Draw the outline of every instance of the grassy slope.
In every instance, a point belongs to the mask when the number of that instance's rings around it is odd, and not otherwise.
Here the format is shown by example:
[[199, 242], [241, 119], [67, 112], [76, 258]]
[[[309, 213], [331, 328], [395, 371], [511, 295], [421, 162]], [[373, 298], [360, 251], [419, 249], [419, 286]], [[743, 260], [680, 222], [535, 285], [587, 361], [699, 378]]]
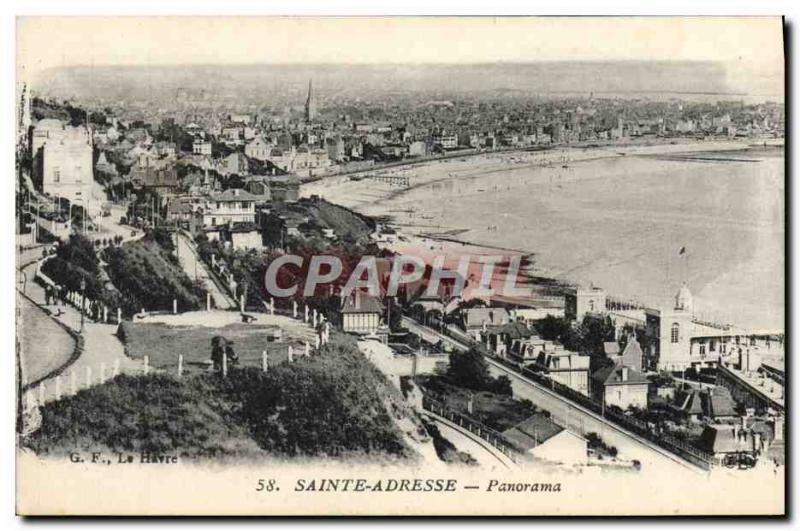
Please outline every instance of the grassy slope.
[[27, 442], [35, 451], [47, 454], [62, 454], [83, 448], [129, 451], [174, 452], [186, 457], [263, 457], [267, 455], [286, 456], [358, 456], [383, 460], [413, 458], [413, 454], [393, 420], [407, 414], [399, 397], [378, 371], [358, 353], [352, 339], [339, 337], [326, 346], [322, 355], [274, 367], [266, 374], [257, 369], [245, 368], [233, 371], [227, 379], [208, 373], [186, 376], [180, 380], [167, 375], [121, 376], [109, 382], [45, 406], [42, 411], [42, 427]]
[[341, 206], [322, 200], [304, 200], [297, 203], [280, 206], [277, 208], [284, 208], [307, 215], [318, 227], [331, 228], [340, 238], [362, 243], [369, 243], [369, 238], [374, 229], [374, 225], [369, 219]]
[[197, 288], [169, 253], [163, 249], [151, 238], [125, 243], [122, 247], [109, 249], [106, 258], [108, 263], [107, 271], [114, 285], [126, 297], [126, 312], [137, 312], [143, 307], [147, 310], [172, 310], [172, 298], [177, 298], [180, 311], [199, 309], [204, 302], [204, 294], [201, 288]]

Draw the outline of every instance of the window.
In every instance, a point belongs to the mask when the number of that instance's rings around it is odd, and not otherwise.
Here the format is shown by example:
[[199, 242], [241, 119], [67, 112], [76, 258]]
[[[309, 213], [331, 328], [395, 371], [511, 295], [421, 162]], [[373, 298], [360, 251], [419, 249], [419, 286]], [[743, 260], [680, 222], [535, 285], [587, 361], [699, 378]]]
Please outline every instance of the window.
[[705, 356], [706, 352], [706, 349], [705, 344], [700, 344], [699, 347], [699, 352], [700, 356]]
[[709, 351], [711, 352], [715, 352], [716, 348], [716, 343], [714, 340], [710, 340], [709, 347]]
[[55, 183], [59, 183], [60, 181], [60, 168], [56, 167], [53, 170], [53, 180]]
[[671, 329], [671, 342], [674, 343], [678, 343], [679, 341], [679, 327], [678, 323], [673, 323]]

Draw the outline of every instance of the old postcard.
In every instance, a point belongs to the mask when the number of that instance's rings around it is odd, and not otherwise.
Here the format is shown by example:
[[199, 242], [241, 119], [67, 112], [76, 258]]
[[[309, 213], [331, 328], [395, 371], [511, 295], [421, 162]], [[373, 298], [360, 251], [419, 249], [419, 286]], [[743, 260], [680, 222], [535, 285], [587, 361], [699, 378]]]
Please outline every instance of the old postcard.
[[17, 512], [30, 515], [780, 515], [785, 511], [786, 452], [785, 293], [785, 131], [783, 21], [778, 17], [584, 18], [21, 17], [17, 20], [15, 253], [16, 263]]

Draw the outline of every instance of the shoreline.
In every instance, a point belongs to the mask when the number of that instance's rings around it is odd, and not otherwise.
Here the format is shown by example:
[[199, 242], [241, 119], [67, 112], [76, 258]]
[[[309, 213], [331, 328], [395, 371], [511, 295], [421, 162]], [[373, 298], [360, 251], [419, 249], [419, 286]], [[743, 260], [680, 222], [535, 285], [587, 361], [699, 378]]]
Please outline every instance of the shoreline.
[[[386, 166], [382, 166], [343, 174], [336, 174], [302, 182], [300, 188], [300, 197], [320, 196], [333, 203], [347, 207], [366, 215], [377, 216], [361, 211], [365, 204], [374, 205], [389, 201], [421, 187], [464, 177], [476, 177], [488, 172], [511, 171], [523, 168], [550, 167], [555, 163], [579, 162], [624, 157], [654, 157], [705, 152], [733, 152], [759, 148], [764, 149], [763, 145], [753, 144], [752, 139], [734, 140], [703, 140], [681, 139], [684, 141], [668, 141], [635, 143], [629, 142], [604, 145], [561, 145], [544, 149], [514, 148], [504, 150], [473, 152], [426, 160], [409, 160]], [[372, 175], [386, 177], [402, 175], [415, 170], [418, 174], [412, 176], [407, 187], [399, 188], [391, 187], [382, 194], [363, 202], [352, 202], [348, 189], [353, 188], [357, 191], [370, 187]], [[449, 173], [445, 176], [439, 175], [432, 178], [419, 178], [419, 172], [425, 172], [444, 164], [450, 166], [457, 172], [466, 168], [475, 171], [475, 165], [486, 165], [495, 162], [496, 167], [484, 169], [472, 176]], [[785, 150], [785, 144], [776, 145], [767, 144], [766, 148]], [[523, 164], [515, 162], [518, 157], [532, 159]], [[355, 181], [350, 178], [364, 174], [363, 178]], [[394, 217], [387, 213], [379, 213], [378, 216]]]
[[[667, 139], [620, 142], [604, 144], [593, 143], [584, 143], [502, 148], [494, 150], [477, 150], [473, 149], [454, 152], [437, 157], [426, 157], [418, 159], [406, 159], [368, 168], [309, 178], [301, 182], [301, 196], [305, 196], [302, 189], [312, 189], [319, 186], [329, 187], [350, 182], [351, 177], [376, 175], [389, 176], [394, 173], [412, 169], [473, 159], [520, 155], [563, 155], [569, 152], [577, 152], [598, 151], [598, 157], [579, 159], [583, 161], [619, 156], [661, 156], [665, 154], [676, 154], [703, 152], [737, 151], [760, 148], [785, 149], [785, 139], [781, 138], [762, 139], [760, 144], [754, 139], [719, 139], [703, 140], [687, 138]], [[658, 150], [654, 153], [639, 153], [643, 150]], [[413, 189], [415, 184], [407, 189]], [[613, 154], [608, 151], [616, 150]]]
[[[784, 149], [780, 146], [755, 144], [749, 140], [721, 142], [664, 143], [653, 145], [630, 145], [596, 148], [565, 146], [546, 151], [489, 153], [440, 161], [430, 161], [415, 167], [395, 168], [380, 175], [407, 175], [410, 186], [401, 187], [366, 179], [355, 181], [341, 178], [303, 188], [302, 196], [317, 194], [334, 203], [342, 204], [396, 230], [399, 240], [389, 246], [392, 250], [431, 255], [497, 255], [499, 251], [507, 256], [517, 255], [530, 259], [528, 267], [520, 270], [521, 280], [534, 283], [533, 297], [556, 286], [601, 284], [613, 295], [626, 299], [637, 298], [649, 305], [657, 305], [663, 296], [651, 290], [617, 291], [612, 285], [606, 286], [602, 278], [589, 282], [595, 276], [584, 267], [596, 259], [616, 268], [621, 267], [612, 256], [601, 256], [564, 263], [570, 256], [552, 255], [552, 244], [544, 247], [531, 241], [532, 247], [524, 248], [524, 241], [507, 235], [545, 219], [544, 231], [559, 226], [557, 221], [548, 222], [550, 214], [545, 212], [532, 218], [515, 216], [512, 208], [498, 226], [478, 227], [469, 213], [482, 211], [484, 216], [491, 205], [481, 201], [483, 196], [495, 201], [494, 212], [503, 212], [503, 197], [514, 197], [512, 190], [521, 186], [528, 194], [531, 186], [541, 186], [542, 194], [537, 191], [531, 194], [532, 204], [552, 205], [547, 195], [547, 175], [563, 174], [565, 190], [554, 192], [569, 197], [577, 183], [586, 183], [588, 169], [576, 163], [627, 158], [671, 158], [678, 154], [691, 154]], [[507, 179], [501, 178], [493, 189], [493, 174], [523, 170]], [[420, 188], [431, 187], [433, 200], [421, 200]], [[568, 225], [557, 231], [553, 238], [570, 229]], [[701, 282], [697, 290], [701, 291], [705, 279], [694, 279]], [[538, 175], [532, 179], [527, 172]]]

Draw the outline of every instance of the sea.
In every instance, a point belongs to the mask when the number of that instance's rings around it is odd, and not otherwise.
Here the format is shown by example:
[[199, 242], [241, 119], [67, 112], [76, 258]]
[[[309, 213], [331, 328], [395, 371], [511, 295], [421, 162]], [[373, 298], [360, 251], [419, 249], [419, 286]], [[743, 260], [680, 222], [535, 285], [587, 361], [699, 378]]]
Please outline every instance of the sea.
[[693, 294], [696, 313], [708, 319], [751, 329], [784, 330], [785, 303], [785, 207], [784, 152], [782, 147], [759, 147], [734, 151], [678, 153], [608, 157], [540, 166], [525, 164], [488, 167], [449, 173], [442, 164], [442, 178], [359, 208], [366, 213], [389, 213], [398, 223], [476, 244], [505, 247], [531, 253], [537, 273], [565, 281], [602, 287], [615, 297], [635, 299], [654, 307], [667, 307], [684, 281]]

